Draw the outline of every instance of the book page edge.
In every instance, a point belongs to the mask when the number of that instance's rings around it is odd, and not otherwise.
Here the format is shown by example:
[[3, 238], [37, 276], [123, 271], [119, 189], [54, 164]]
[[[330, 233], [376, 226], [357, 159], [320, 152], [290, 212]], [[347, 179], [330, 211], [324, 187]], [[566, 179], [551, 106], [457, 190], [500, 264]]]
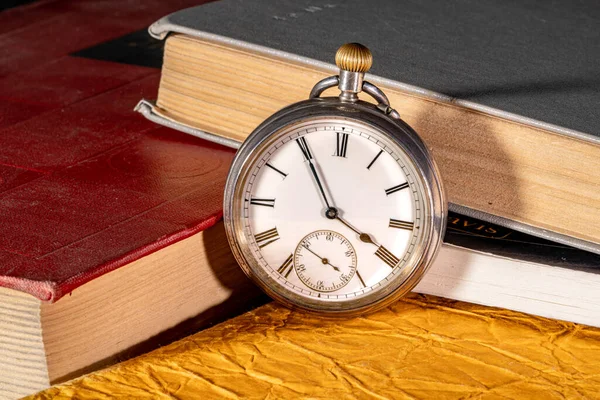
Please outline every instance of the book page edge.
[[[545, 130], [557, 134], [600, 145], [600, 138], [590, 134], [505, 111], [470, 101], [463, 100], [419, 87], [371, 74], [367, 74], [366, 78], [373, 83], [379, 84], [393, 89], [416, 95], [440, 102], [487, 114], [507, 120]], [[251, 52], [263, 56], [294, 63], [298, 65], [308, 67], [336, 75], [339, 71], [335, 65], [306, 57], [236, 39], [191, 28], [171, 22], [170, 16], [166, 16], [151, 25], [148, 29], [150, 36], [163, 41], [171, 33], [181, 33], [213, 43]]]
[[[597, 289], [600, 285], [600, 275], [589, 272], [577, 271], [488, 254], [444, 243], [436, 260], [419, 284], [415, 287], [414, 292], [444, 297], [487, 306], [500, 307], [544, 317], [600, 327], [600, 314], [597, 307], [599, 299]], [[521, 279], [515, 280], [516, 275]]]

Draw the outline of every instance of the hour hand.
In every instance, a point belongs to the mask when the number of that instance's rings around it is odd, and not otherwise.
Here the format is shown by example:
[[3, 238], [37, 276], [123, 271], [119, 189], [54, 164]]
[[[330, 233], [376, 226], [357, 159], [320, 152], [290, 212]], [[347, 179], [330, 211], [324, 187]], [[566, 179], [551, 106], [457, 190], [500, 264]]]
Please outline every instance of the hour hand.
[[348, 222], [341, 217], [340, 217], [338, 213], [337, 212], [334, 218], [338, 220], [350, 229], [352, 230], [359, 235], [359, 239], [363, 242], [372, 244], [376, 246], [380, 245], [368, 234], [360, 231]]

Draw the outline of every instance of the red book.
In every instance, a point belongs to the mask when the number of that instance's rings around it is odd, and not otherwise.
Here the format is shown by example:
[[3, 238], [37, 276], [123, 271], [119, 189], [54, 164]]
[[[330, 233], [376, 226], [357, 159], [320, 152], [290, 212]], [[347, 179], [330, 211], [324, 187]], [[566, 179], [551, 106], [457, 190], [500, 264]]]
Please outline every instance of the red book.
[[[0, 255], [0, 363], [0, 397], [19, 397], [57, 382], [135, 354], [231, 315], [232, 310], [251, 306], [251, 299], [263, 298], [238, 269], [228, 251], [221, 226], [213, 227], [221, 218], [222, 192], [233, 151], [153, 124], [132, 111], [139, 98], [155, 96], [160, 74], [159, 69], [73, 56], [76, 52], [145, 28], [162, 15], [198, 3], [190, 0], [133, 2], [73, 2], [58, 0], [35, 2], [0, 13]], [[159, 250], [207, 229], [207, 235], [197, 235], [163, 254]], [[130, 274], [114, 270], [126, 265], [132, 265]], [[32, 329], [24, 336], [19, 329], [23, 324]], [[235, 291], [246, 293], [240, 298], [233, 296]]]

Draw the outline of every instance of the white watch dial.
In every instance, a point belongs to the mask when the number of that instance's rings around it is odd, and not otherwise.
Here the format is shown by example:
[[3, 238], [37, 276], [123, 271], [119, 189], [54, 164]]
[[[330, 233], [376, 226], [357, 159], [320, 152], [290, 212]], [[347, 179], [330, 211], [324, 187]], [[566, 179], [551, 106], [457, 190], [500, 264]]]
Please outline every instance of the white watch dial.
[[377, 130], [367, 125], [341, 118], [335, 119], [311, 120], [291, 126], [274, 135], [247, 167], [248, 172], [241, 190], [243, 198], [240, 204], [240, 224], [250, 253], [264, 272], [285, 288], [301, 296], [336, 301], [355, 298], [383, 288], [396, 276], [412, 266], [407, 264], [422, 233], [423, 209], [423, 187], [418, 178], [415, 167], [402, 149]]

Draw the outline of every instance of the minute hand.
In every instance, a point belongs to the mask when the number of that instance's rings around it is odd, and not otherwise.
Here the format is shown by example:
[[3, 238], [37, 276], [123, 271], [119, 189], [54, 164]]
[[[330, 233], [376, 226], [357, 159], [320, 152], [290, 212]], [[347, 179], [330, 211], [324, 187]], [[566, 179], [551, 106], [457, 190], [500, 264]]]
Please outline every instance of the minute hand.
[[313, 158], [309, 147], [304, 137], [302, 137], [295, 140], [302, 153], [305, 159], [308, 163], [313, 177], [318, 186], [321, 195], [328, 209], [332, 208], [328, 200], [321, 182], [315, 167], [313, 163]]
[[323, 187], [318, 175], [315, 167], [311, 160], [308, 160], [311, 171], [314, 178], [318, 186], [323, 199], [324, 200], [327, 207], [327, 208], [331, 208], [331, 207], [328, 201]]

